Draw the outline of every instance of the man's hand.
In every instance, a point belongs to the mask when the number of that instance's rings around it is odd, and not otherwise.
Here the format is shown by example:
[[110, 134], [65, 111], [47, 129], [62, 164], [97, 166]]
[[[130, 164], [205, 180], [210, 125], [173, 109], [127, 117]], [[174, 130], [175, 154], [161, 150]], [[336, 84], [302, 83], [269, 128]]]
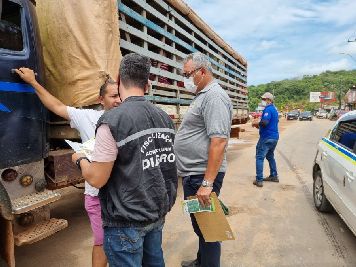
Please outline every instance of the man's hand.
[[22, 67], [23, 68], [15, 69], [15, 72], [19, 75], [21, 79], [28, 83], [32, 85], [37, 82], [36, 81], [35, 74], [33, 70], [28, 68]]
[[259, 129], [259, 120], [255, 119], [252, 121], [252, 127], [256, 127], [255, 128]]
[[55, 97], [48, 92], [44, 87], [39, 84], [36, 80], [34, 71], [28, 68], [27, 68], [21, 67], [23, 68], [15, 69], [15, 71], [20, 77], [22, 79], [29, 84], [35, 89], [36, 93], [45, 107], [57, 115], [67, 120], [71, 120], [67, 110], [67, 106]]
[[75, 164], [77, 160], [81, 157], [86, 157], [85, 154], [81, 153], [74, 153], [72, 156], [72, 162]]
[[210, 195], [212, 191], [213, 188], [211, 187], [203, 187], [201, 186], [198, 190], [196, 195], [200, 203], [204, 206], [209, 206], [210, 204]]

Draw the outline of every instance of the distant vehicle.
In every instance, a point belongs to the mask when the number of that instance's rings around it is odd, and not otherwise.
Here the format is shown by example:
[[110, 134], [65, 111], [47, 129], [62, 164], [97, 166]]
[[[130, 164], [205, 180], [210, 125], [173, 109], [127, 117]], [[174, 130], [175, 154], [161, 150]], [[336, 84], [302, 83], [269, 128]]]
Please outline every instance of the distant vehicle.
[[337, 120], [338, 119], [337, 112], [339, 111], [335, 110], [331, 110], [329, 114], [328, 115], [328, 119], [331, 120]]
[[317, 112], [316, 117], [320, 119], [324, 119], [328, 117], [328, 115], [327, 111], [322, 110], [322, 111]]
[[298, 120], [299, 116], [299, 112], [297, 111], [290, 111], [292, 112], [288, 112], [287, 115], [287, 120]]
[[335, 120], [339, 119], [342, 115], [346, 114], [349, 111], [341, 110], [333, 110], [335, 111], [331, 111], [328, 117], [330, 121], [331, 120]]
[[300, 121], [305, 120], [307, 120], [312, 121], [312, 117], [313, 117], [310, 111], [304, 111], [306, 112], [302, 112], [299, 117], [299, 119]]
[[333, 207], [356, 236], [356, 145], [356, 111], [351, 111], [340, 118], [336, 123], [327, 136], [320, 141], [314, 163], [313, 172], [313, 195], [315, 207], [322, 212], [330, 211]]

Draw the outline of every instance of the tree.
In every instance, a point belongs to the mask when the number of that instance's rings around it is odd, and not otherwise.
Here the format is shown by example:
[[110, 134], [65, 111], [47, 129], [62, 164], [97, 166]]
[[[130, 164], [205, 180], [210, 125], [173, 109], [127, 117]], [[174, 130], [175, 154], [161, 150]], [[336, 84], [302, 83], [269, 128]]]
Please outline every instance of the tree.
[[346, 93], [351, 86], [356, 84], [356, 70], [351, 71], [337, 71], [335, 72], [327, 71], [318, 75], [309, 76], [305, 76], [301, 79], [292, 79], [272, 82], [255, 86], [249, 86], [249, 105], [251, 110], [255, 110], [263, 93], [268, 91], [275, 94], [275, 104], [279, 110], [285, 110], [287, 106], [289, 110], [303, 107], [306, 110], [311, 110], [319, 106], [317, 104], [309, 103], [309, 98], [310, 92], [329, 91], [335, 91], [340, 105]]

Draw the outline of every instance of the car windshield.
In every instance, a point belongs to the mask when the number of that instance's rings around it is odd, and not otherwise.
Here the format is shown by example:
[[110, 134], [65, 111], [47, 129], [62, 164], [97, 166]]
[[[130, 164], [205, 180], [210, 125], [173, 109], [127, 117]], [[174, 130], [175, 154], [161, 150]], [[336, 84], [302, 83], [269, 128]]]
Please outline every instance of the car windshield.
[[308, 116], [312, 113], [310, 112], [304, 112], [300, 115], [304, 116]]

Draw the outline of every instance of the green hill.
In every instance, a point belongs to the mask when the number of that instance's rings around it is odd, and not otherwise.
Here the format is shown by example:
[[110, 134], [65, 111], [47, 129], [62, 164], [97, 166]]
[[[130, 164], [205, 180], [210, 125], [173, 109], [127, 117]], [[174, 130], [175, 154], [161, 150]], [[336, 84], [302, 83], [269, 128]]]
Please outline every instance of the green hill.
[[[255, 110], [260, 100], [261, 95], [265, 92], [270, 92], [275, 94], [275, 103], [279, 110], [302, 108], [309, 110], [318, 107], [320, 103], [309, 103], [309, 92], [332, 91], [336, 92], [338, 98], [343, 98], [345, 94], [351, 86], [356, 84], [356, 70], [350, 71], [334, 71], [336, 72], [327, 71], [318, 75], [304, 76], [299, 79], [292, 79], [272, 82], [255, 86], [248, 86], [249, 94], [249, 106], [251, 111]], [[334, 104], [338, 106], [338, 103]]]

